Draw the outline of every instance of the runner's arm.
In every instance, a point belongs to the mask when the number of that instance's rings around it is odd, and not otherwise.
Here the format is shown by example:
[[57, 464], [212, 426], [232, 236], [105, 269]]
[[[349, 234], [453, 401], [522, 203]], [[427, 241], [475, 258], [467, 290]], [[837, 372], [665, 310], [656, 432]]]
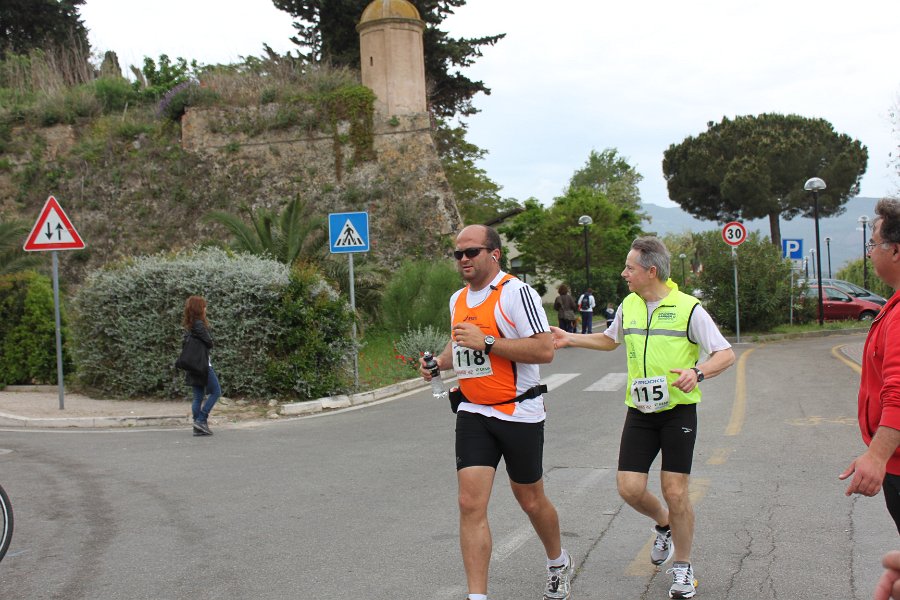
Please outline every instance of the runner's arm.
[[554, 348], [574, 347], [578, 347], [597, 350], [610, 351], [617, 348], [619, 344], [604, 333], [580, 334], [568, 333], [557, 327], [551, 326], [550, 328], [553, 335], [553, 340]]

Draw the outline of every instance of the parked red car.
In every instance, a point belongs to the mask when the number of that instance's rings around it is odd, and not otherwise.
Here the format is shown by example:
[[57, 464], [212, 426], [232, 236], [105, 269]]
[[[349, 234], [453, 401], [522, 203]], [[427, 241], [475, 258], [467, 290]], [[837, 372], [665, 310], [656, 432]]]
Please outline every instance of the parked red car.
[[[832, 321], [841, 320], [873, 320], [882, 307], [877, 303], [854, 297], [836, 287], [828, 286], [823, 286], [824, 320]], [[818, 286], [810, 286], [806, 292], [807, 298], [817, 305], [818, 302]]]

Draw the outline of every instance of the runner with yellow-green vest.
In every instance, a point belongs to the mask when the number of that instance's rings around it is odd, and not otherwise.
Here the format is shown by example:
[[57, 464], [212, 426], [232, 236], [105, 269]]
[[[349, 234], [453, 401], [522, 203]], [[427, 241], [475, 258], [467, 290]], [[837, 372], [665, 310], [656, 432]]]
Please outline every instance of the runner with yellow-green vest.
[[[677, 285], [669, 279], [670, 255], [663, 243], [654, 236], [639, 237], [632, 243], [622, 274], [631, 292], [617, 309], [614, 320], [604, 333], [574, 335], [551, 326], [556, 349], [569, 346], [610, 351], [625, 342], [628, 368], [627, 413], [620, 446], [617, 480], [619, 494], [635, 510], [655, 520], [655, 538], [650, 561], [659, 566], [674, 556], [669, 598], [693, 598], [696, 593], [696, 582], [690, 560], [695, 516], [687, 493], [697, 429], [696, 406], [701, 397], [699, 383], [722, 372], [734, 363], [735, 355], [730, 345], [697, 299], [678, 290]], [[661, 452], [661, 487], [665, 504], [647, 490], [649, 467]]]

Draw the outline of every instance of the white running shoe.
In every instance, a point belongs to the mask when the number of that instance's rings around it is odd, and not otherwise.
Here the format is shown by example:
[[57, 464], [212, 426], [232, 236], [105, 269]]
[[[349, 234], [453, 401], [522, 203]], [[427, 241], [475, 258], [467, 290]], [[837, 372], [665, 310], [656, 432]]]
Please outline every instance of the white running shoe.
[[669, 591], [669, 598], [674, 599], [687, 599], [695, 597], [698, 582], [695, 578], [691, 564], [686, 562], [675, 562], [672, 568], [667, 570], [667, 574], [673, 574], [673, 582]]
[[650, 556], [652, 564], [657, 565], [661, 565], [667, 562], [672, 556], [674, 552], [674, 543], [671, 536], [671, 529], [663, 531], [655, 525], [651, 531], [656, 535], [651, 552]]
[[567, 560], [564, 566], [558, 567], [548, 567], [546, 590], [543, 595], [543, 600], [569, 600], [570, 596], [570, 578], [573, 572], [574, 567], [572, 559], [568, 552], [566, 552]]

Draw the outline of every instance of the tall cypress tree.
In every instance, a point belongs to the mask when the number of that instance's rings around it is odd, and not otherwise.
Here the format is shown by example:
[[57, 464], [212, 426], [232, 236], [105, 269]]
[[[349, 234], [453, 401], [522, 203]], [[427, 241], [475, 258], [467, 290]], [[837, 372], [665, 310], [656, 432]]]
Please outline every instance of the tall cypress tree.
[[33, 49], [42, 49], [58, 47], [76, 48], [82, 51], [84, 56], [88, 56], [90, 47], [87, 36], [87, 31], [80, 17], [79, 6], [84, 4], [85, 0], [3, 0], [0, 4], [0, 60], [9, 54], [26, 54]]

